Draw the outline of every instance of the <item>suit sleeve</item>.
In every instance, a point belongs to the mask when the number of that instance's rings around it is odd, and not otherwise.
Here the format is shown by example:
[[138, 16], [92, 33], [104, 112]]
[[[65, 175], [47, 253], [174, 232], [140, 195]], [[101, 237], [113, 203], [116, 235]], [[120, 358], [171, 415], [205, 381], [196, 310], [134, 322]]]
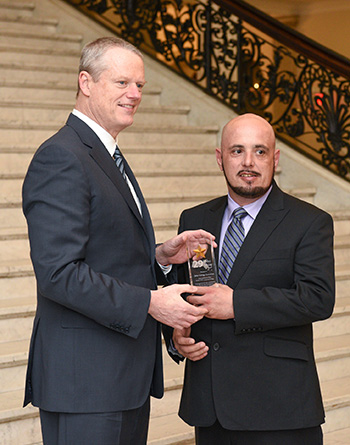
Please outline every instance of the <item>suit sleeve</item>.
[[[91, 268], [85, 260], [90, 235], [89, 226], [92, 209], [89, 179], [80, 160], [71, 152], [56, 144], [48, 144], [35, 155], [27, 173], [23, 187], [23, 210], [27, 219], [32, 259], [39, 291], [42, 296], [79, 313], [106, 327], [113, 329], [117, 326], [125, 326], [123, 333], [136, 339], [144, 325], [147, 316], [151, 290], [132, 285]], [[103, 252], [101, 247], [101, 257]]]
[[[282, 286], [264, 286], [260, 288], [243, 288], [237, 287], [234, 292], [235, 332], [239, 334], [303, 325], [328, 318], [332, 313], [335, 300], [335, 289], [333, 243], [333, 222], [331, 216], [322, 211], [318, 211], [315, 217], [311, 219], [303, 235], [295, 247], [290, 264], [292, 279], [291, 285]], [[274, 271], [266, 267], [266, 275], [275, 273]], [[254, 261], [250, 266], [254, 272]], [[283, 278], [283, 269], [279, 275]], [[289, 238], [293, 238], [292, 233]]]

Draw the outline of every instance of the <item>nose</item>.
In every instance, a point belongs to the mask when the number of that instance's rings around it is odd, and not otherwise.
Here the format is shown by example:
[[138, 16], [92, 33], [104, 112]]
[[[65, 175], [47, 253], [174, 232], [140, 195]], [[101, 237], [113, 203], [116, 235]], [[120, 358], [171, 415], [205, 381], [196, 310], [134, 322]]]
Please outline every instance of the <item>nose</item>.
[[247, 151], [244, 154], [242, 164], [246, 167], [251, 167], [254, 163], [253, 158], [253, 154], [251, 152]]
[[127, 94], [129, 98], [136, 99], [137, 99], [141, 98], [142, 94], [142, 92], [139, 86], [135, 83], [129, 83], [128, 88]]

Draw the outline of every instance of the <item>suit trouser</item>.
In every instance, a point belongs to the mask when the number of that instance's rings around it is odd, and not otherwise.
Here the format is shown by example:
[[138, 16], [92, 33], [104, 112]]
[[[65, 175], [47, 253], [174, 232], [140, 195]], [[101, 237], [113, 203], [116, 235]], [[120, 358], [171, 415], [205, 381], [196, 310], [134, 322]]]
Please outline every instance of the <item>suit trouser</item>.
[[323, 445], [323, 437], [322, 430], [320, 426], [309, 428], [293, 430], [269, 431], [233, 431], [224, 429], [217, 420], [214, 425], [210, 427], [195, 427], [196, 437], [196, 445], [214, 445], [218, 444], [223, 445]]
[[57, 413], [40, 410], [41, 425], [44, 445], [142, 445], [146, 445], [148, 429], [150, 406], [150, 399], [148, 398], [145, 404], [139, 408], [133, 410], [105, 413]]

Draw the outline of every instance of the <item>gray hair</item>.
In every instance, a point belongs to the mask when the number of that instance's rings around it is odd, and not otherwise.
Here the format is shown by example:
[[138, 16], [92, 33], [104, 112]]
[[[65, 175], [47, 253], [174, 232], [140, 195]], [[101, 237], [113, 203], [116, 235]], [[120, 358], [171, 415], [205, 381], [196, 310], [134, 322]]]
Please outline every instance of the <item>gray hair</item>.
[[[122, 48], [134, 53], [143, 59], [143, 56], [140, 50], [130, 43], [118, 37], [102, 37], [91, 42], [85, 45], [81, 54], [79, 66], [79, 73], [85, 71], [90, 74], [96, 83], [104, 70], [108, 69], [108, 61], [103, 57], [108, 50], [112, 48]], [[78, 84], [78, 94], [80, 89]]]

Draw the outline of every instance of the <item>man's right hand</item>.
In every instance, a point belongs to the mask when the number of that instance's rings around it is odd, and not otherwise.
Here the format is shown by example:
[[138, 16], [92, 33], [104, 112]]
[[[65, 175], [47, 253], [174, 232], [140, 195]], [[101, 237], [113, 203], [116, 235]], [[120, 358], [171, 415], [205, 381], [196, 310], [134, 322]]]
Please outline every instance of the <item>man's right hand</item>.
[[200, 360], [205, 357], [208, 353], [209, 348], [204, 342], [200, 342], [196, 343], [194, 339], [190, 337], [191, 332], [191, 328], [174, 329], [173, 336], [173, 342], [174, 346], [179, 353], [190, 360], [195, 361]]
[[182, 293], [193, 293], [197, 291], [197, 288], [193, 286], [185, 284], [175, 284], [155, 291], [151, 291], [151, 298], [148, 313], [158, 321], [174, 328], [187, 328], [203, 318], [207, 313], [207, 309], [194, 306], [186, 302], [181, 296]]

